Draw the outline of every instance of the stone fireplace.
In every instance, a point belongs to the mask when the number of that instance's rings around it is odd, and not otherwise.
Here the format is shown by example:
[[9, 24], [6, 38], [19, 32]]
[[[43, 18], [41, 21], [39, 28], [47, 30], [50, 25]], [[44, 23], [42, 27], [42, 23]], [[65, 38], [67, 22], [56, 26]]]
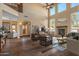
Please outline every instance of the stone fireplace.
[[66, 36], [67, 32], [67, 26], [58, 26], [56, 27], [57, 31], [57, 36], [61, 36], [62, 35]]

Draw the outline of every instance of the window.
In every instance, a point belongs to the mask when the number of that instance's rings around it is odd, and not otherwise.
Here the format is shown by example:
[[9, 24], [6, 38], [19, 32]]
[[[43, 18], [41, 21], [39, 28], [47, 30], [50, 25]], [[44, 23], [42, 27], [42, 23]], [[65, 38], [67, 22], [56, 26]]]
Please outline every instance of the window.
[[66, 10], [66, 3], [59, 3], [58, 6], [58, 12], [62, 12], [62, 11]]
[[73, 30], [79, 30], [79, 11], [76, 12], [71, 14], [72, 23], [71, 28]]
[[51, 8], [50, 9], [50, 15], [54, 15], [55, 13], [55, 7]]
[[71, 7], [74, 7], [79, 5], [79, 3], [71, 3]]
[[55, 19], [50, 19], [50, 31], [55, 31]]

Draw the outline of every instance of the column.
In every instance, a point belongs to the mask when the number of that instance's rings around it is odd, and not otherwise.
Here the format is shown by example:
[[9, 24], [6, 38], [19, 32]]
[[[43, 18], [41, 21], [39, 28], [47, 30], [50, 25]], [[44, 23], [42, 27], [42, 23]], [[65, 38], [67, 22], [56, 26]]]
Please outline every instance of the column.
[[57, 32], [57, 27], [56, 29], [57, 24], [58, 16], [57, 18], [58, 8], [58, 4], [55, 4], [55, 15], [56, 13], [55, 20], [55, 35], [59, 34]]
[[22, 30], [21, 29], [22, 23], [24, 19], [23, 10], [23, 4], [21, 3], [17, 5], [18, 9], [19, 19], [18, 18], [17, 30], [18, 34], [17, 32], [18, 35], [18, 38], [20, 38]]
[[68, 9], [67, 14], [67, 22], [68, 26], [67, 24], [68, 28], [68, 34], [71, 30], [71, 24], [72, 20], [71, 19], [70, 8], [71, 8], [70, 3], [67, 3], [67, 11]]
[[[2, 26], [2, 4], [0, 4], [0, 29]], [[0, 36], [0, 54], [1, 52], [1, 34]]]
[[20, 38], [22, 31], [21, 29], [22, 23], [24, 19], [23, 13], [19, 13], [21, 12], [17, 13], [19, 14], [19, 17], [17, 27], [17, 33], [18, 31], [17, 35], [18, 33], [18, 38]]
[[50, 28], [50, 8], [48, 8], [48, 28]]

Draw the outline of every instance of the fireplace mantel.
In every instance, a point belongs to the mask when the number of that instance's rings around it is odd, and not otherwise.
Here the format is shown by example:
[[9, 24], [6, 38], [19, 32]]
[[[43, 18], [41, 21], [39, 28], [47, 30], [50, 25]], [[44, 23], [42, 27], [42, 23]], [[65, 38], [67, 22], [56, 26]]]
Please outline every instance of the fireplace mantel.
[[59, 36], [60, 36], [59, 31], [62, 31], [66, 37], [67, 31], [67, 26], [56, 26], [57, 34]]

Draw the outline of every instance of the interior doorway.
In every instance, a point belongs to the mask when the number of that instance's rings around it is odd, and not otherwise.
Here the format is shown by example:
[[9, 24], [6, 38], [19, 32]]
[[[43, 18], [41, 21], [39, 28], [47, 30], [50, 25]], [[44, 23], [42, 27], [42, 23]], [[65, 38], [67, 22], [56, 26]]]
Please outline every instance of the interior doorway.
[[31, 23], [27, 21], [23, 22], [22, 23], [20, 26], [20, 36], [30, 36]]
[[27, 35], [28, 33], [28, 25], [27, 24], [22, 26], [23, 30], [22, 33], [23, 35]]

